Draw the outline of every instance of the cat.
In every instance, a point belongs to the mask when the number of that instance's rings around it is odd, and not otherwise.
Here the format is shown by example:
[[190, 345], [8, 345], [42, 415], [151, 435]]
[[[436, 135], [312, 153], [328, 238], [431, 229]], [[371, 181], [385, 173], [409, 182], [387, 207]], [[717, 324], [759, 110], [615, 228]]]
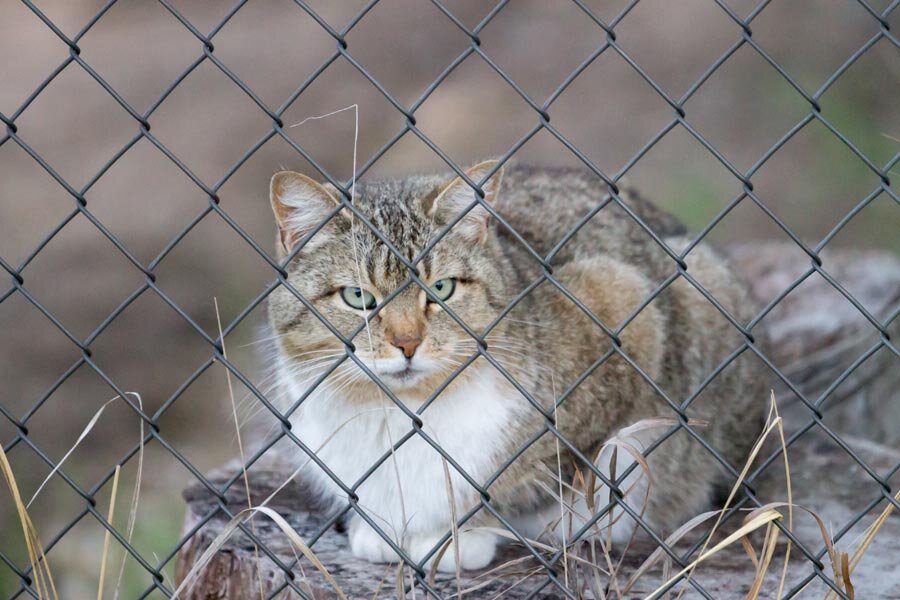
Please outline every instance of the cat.
[[[384, 241], [339, 202], [339, 190], [298, 173], [281, 171], [271, 179], [270, 197], [278, 228], [277, 257], [297, 253], [285, 267], [291, 289], [280, 285], [268, 300], [269, 321], [276, 337], [276, 367], [288, 408], [303, 400], [289, 416], [293, 434], [320, 460], [305, 469], [317, 490], [343, 508], [351, 497], [365, 518], [352, 511], [348, 529], [351, 552], [376, 563], [398, 561], [397, 549], [429, 566], [451, 529], [451, 518], [483, 507], [456, 532], [457, 548], [445, 546], [438, 569], [480, 569], [491, 563], [501, 537], [497, 529], [504, 520], [526, 539], [568, 540], [610, 501], [609, 487], [594, 481], [579, 454], [605, 474], [619, 477], [676, 422], [666, 396], [677, 405], [696, 395], [685, 411], [693, 429], [738, 472], [761, 428], [767, 388], [760, 361], [747, 351], [707, 380], [745, 340], [727, 318], [684, 277], [673, 277], [678, 265], [637, 220], [677, 252], [690, 242], [680, 222], [631, 191], [619, 193], [632, 215], [606, 195], [606, 185], [586, 169], [534, 167], [485, 161], [465, 171], [469, 180], [482, 183], [483, 199], [513, 230], [498, 222], [482, 204], [472, 205], [476, 193], [462, 178], [450, 175], [419, 175], [403, 179], [357, 182], [353, 205], [385, 237]], [[640, 531], [633, 514], [658, 532], [669, 532], [708, 507], [731, 481], [730, 472], [682, 428], [655, 447], [619, 484], [631, 513], [618, 506], [586, 532], [622, 545]], [[746, 323], [755, 313], [753, 299], [727, 262], [703, 242], [685, 257], [687, 271], [737, 321]], [[410, 412], [420, 411], [421, 429], [364, 371], [371, 371]], [[415, 265], [422, 289], [395, 251], [410, 264], [452, 222], [452, 227]], [[490, 358], [474, 356], [479, 344], [465, 329], [478, 335], [491, 326], [483, 341]], [[355, 355], [365, 370], [350, 359], [335, 331], [352, 339]], [[293, 444], [290, 452], [298, 464], [309, 459]], [[548, 258], [550, 281], [535, 254]], [[466, 476], [434, 449], [439, 445]]]

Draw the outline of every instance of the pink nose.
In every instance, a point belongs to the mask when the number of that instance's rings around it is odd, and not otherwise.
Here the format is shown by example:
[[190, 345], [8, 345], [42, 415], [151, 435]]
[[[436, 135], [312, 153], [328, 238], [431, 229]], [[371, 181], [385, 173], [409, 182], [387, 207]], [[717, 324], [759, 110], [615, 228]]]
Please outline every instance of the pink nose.
[[396, 337], [391, 341], [392, 345], [401, 349], [406, 358], [412, 358], [417, 348], [421, 344], [422, 339], [418, 337]]

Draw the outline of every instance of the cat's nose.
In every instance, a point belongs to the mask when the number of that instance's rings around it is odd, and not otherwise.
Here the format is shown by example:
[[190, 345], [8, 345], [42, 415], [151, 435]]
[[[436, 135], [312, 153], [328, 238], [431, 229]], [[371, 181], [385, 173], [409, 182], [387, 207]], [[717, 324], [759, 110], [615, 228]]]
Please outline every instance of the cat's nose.
[[420, 337], [396, 337], [390, 343], [401, 350], [406, 358], [412, 358], [418, 346], [421, 344], [422, 340]]

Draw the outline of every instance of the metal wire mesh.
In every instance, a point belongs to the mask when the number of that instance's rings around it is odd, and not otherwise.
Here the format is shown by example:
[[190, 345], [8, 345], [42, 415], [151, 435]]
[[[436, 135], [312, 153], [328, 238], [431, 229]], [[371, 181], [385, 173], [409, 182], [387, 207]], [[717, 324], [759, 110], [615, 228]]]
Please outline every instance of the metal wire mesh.
[[[682, 278], [713, 304], [743, 337], [743, 342], [688, 399], [670, 397], [622, 350], [618, 330], [611, 330], [587, 310], [586, 314], [610, 337], [610, 348], [591, 369], [618, 355], [641, 374], [668, 405], [678, 421], [648, 452], [679, 430], [686, 432], [735, 475], [734, 470], [687, 420], [687, 406], [723, 370], [744, 353], [758, 357], [779, 381], [806, 406], [810, 422], [789, 440], [790, 445], [811, 428], [818, 428], [843, 449], [877, 484], [881, 492], [833, 536], [837, 539], [883, 502], [897, 506], [889, 480], [900, 464], [882, 473], [868, 465], [823, 419], [823, 402], [872, 353], [883, 350], [900, 356], [887, 331], [900, 312], [900, 306], [880, 321], [831, 275], [820, 253], [852, 216], [881, 195], [899, 204], [900, 198], [890, 186], [889, 172], [900, 162], [900, 152], [882, 166], [870, 159], [825, 116], [818, 101], [840, 77], [880, 40], [900, 49], [900, 44], [887, 19], [900, 3], [896, 0], [879, 13], [863, 0], [856, 0], [878, 26], [878, 31], [854, 52], [811, 94], [753, 38], [753, 22], [770, 4], [764, 0], [744, 19], [722, 1], [714, 4], [741, 29], [739, 38], [678, 98], [670, 96], [617, 41], [617, 27], [639, 1], [630, 2], [614, 19], [605, 21], [579, 0], [573, 1], [595, 27], [602, 42], [544, 101], [535, 100], [482, 49], [482, 32], [510, 2], [501, 1], [472, 29], [439, 0], [432, 0], [450, 27], [458, 27], [470, 43], [412, 103], [403, 103], [362, 65], [345, 39], [378, 2], [371, 1], [339, 31], [301, 0], [295, 0], [296, 8], [312, 20], [336, 43], [333, 53], [276, 108], [266, 103], [216, 54], [215, 37], [247, 4], [239, 1], [206, 35], [167, 0], [160, 2], [196, 40], [199, 56], [160, 93], [146, 111], [135, 110], [81, 55], [80, 41], [116, 2], [107, 2], [73, 38], [68, 36], [30, 0], [22, 1], [69, 49], [69, 54], [11, 115], [0, 114], [5, 127], [0, 143], [18, 145], [75, 201], [70, 213], [16, 267], [0, 257], [0, 265], [9, 276], [9, 286], [0, 296], [0, 304], [14, 297], [24, 298], [63, 334], [81, 355], [23, 416], [15, 415], [0, 402], [0, 413], [17, 431], [3, 447], [7, 454], [28, 449], [53, 469], [55, 462], [31, 439], [29, 422], [57, 389], [79, 369], [86, 368], [97, 374], [147, 424], [146, 444], [158, 444], [183, 465], [218, 499], [218, 506], [162, 557], [143, 556], [97, 509], [96, 493], [113, 478], [114, 468], [89, 488], [82, 487], [61, 468], [57, 474], [83, 501], [83, 510], [45, 542], [48, 552], [88, 515], [106, 529], [153, 579], [140, 598], [159, 592], [168, 597], [172, 592], [161, 571], [197, 531], [219, 513], [233, 514], [224, 493], [239, 482], [237, 475], [220, 487], [209, 481], [186, 456], [168, 442], [160, 420], [200, 376], [217, 363], [228, 369], [280, 423], [280, 433], [246, 460], [249, 469], [277, 443], [288, 439], [315, 461], [315, 453], [291, 432], [289, 420], [311, 390], [283, 414], [225, 354], [220, 340], [211, 336], [158, 284], [159, 266], [193, 229], [214, 213], [271, 268], [271, 283], [222, 330], [227, 337], [280, 285], [313, 312], [312, 305], [289, 283], [284, 266], [316, 232], [309, 234], [285, 261], [277, 262], [220, 206], [219, 190], [269, 139], [281, 138], [342, 193], [341, 208], [353, 213], [408, 269], [408, 279], [392, 296], [413, 285], [431, 293], [418, 274], [418, 263], [463, 215], [443, 229], [415, 259], [403, 257], [351, 202], [349, 181], [337, 180], [318, 163], [316, 157], [287, 134], [283, 115], [325, 71], [338, 61], [351, 65], [400, 113], [405, 122], [394, 136], [360, 166], [357, 176], [362, 177], [400, 140], [412, 134], [483, 197], [480, 187], [417, 125], [416, 112], [439, 86], [466, 60], [481, 60], [534, 110], [534, 125], [499, 158], [499, 169], [540, 131], [552, 136], [605, 184], [608, 193], [594, 213], [616, 204], [671, 258], [671, 276], [640, 305], [645, 307], [672, 282]], [[879, 179], [879, 184], [815, 246], [808, 245], [754, 192], [753, 175], [808, 124], [819, 122]], [[764, 354], [753, 334], [759, 324], [785, 297], [810, 277], [821, 277], [859, 311], [879, 337], [860, 360], [855, 361], [818, 397], [808, 397]], [[809, 257], [809, 267], [749, 322], [738, 321], [688, 271], [685, 258], [730, 211], [743, 202], [755, 204]], [[671, 120], [615, 173], [605, 173], [551, 123], [552, 104], [601, 55], [617, 55], [672, 109]], [[745, 171], [740, 170], [687, 120], [686, 102], [741, 48], [752, 49], [807, 103], [808, 112]], [[681, 252], [671, 249], [620, 197], [620, 181], [659, 142], [675, 128], [685, 131], [740, 182], [742, 189]], [[143, 263], [88, 207], [87, 196], [98, 181], [141, 140], [147, 140], [168, 158], [208, 198], [208, 205], [186, 224], [151, 262]], [[136, 300], [147, 293], [164, 301], [208, 346], [209, 357], [154, 414], [147, 414], [93, 358], [92, 343]], [[153, 115], [197, 67], [205, 63], [214, 66], [254, 103], [271, 125], [214, 184], [209, 185], [152, 133]], [[28, 130], [18, 124], [31, 105], [64, 70], [83, 69], [133, 119], [137, 132], [80, 189], [73, 186], [28, 142]], [[80, 214], [139, 272], [142, 283], [85, 338], [74, 334], [29, 287], [27, 268], [56, 235]], [[480, 204], [527, 249], [542, 272], [483, 332], [473, 331], [445, 305], [433, 297], [477, 343], [477, 350], [450, 380], [478, 357], [494, 365], [544, 417], [544, 434], [551, 434], [612, 489], [612, 501], [595, 514], [582, 533], [617, 505], [635, 519], [679, 568], [689, 563], [698, 546], [685, 553], [669, 547], [625, 500], [619, 486], [628, 472], [611, 481], [555, 427], [554, 413], [528, 394], [493, 356], [485, 339], [495, 325], [539, 284], [550, 284], [578, 305], [578, 300], [552, 273], [553, 252], [542, 256], [480, 197], [468, 209]], [[473, 479], [423, 428], [421, 414], [450, 381], [439, 387], [418, 411], [410, 410], [354, 355], [353, 335], [345, 336], [324, 322], [346, 347], [346, 354], [333, 367], [350, 360], [369, 375], [408, 418], [412, 429], [393, 444], [396, 450], [415, 436], [424, 440], [481, 495], [481, 503], [458, 520], [461, 527], [481, 510], [492, 514], [511, 530], [545, 570], [546, 582], [531, 593], [536, 596], [548, 585], [564, 597], [576, 597], [559, 576], [561, 552], [548, 558], [517, 533], [492, 504], [490, 485], [528, 446], [522, 448], [485, 482]], [[777, 525], [809, 562], [809, 575], [784, 594], [787, 598], [797, 595], [810, 580], [819, 579], [843, 599], [848, 597], [823, 562], [825, 548], [806, 545], [777, 521]], [[393, 545], [390, 536], [358, 506], [356, 490], [390, 455], [378, 456], [360, 482], [337, 482], [351, 499], [342, 513], [335, 515], [309, 543], [314, 549], [317, 538], [347, 513], [356, 512]], [[309, 596], [297, 580], [294, 563], [285, 563], [244, 525], [243, 532], [284, 571], [283, 583], [268, 595], [272, 599], [287, 588], [304, 598]], [[1, 553], [0, 560], [21, 582], [11, 597], [37, 597], [30, 568]], [[778, 457], [772, 455], [745, 482], [740, 499], [732, 510], [761, 505], [752, 487], [755, 479]], [[394, 546], [412, 571], [415, 585], [434, 598], [442, 595], [429, 584], [425, 567]], [[121, 467], [134, 460], [140, 447], [136, 444], [115, 463]], [[694, 578], [688, 582], [703, 598], [715, 597]], [[556, 400], [561, 404], [572, 391], [567, 389]], [[329, 474], [328, 464], [317, 462]]]

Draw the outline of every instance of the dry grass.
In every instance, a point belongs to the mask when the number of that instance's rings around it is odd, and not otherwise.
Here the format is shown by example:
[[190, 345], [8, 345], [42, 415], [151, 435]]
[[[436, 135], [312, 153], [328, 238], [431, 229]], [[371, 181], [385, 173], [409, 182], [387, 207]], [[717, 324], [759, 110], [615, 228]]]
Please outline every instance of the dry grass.
[[[680, 586], [675, 599], [684, 594], [695, 571], [718, 554], [738, 543], [742, 545], [753, 573], [746, 599], [759, 599], [764, 582], [775, 564], [780, 532], [774, 523], [785, 522], [789, 531], [793, 528], [795, 509], [807, 514], [816, 522], [826, 548], [834, 580], [840, 589], [852, 599], [856, 593], [850, 576], [895, 508], [889, 503], [865, 532], [852, 555], [835, 549], [825, 523], [814, 511], [794, 503], [789, 462], [783, 424], [773, 395], [766, 427], [755, 444], [722, 509], [700, 514], [666, 537], [666, 544], [672, 546], [714, 518], [713, 524], [696, 558], [681, 570], [671, 574], [671, 562], [658, 547], [623, 582], [623, 560], [630, 541], [615, 560], [608, 536], [609, 524], [596, 525], [588, 539], [574, 540], [567, 536], [564, 556], [566, 582], [579, 598], [624, 600], [633, 596], [635, 587], [662, 563], [662, 583], [644, 598], [652, 600], [670, 596], [674, 585]], [[717, 542], [713, 542], [727, 512], [766, 441], [775, 433], [781, 447], [786, 484], [786, 501], [770, 503], [747, 513], [740, 526]], [[275, 523], [289, 541], [299, 566], [301, 553], [332, 587], [339, 598], [348, 598], [339, 583], [283, 516], [265, 505], [311, 461], [306, 461], [289, 479], [258, 506], [249, 505], [228, 522], [176, 588], [172, 597], [177, 598], [189, 591], [199, 575], [242, 523], [250, 521], [255, 514], [263, 514]], [[542, 576], [543, 568], [528, 566], [532, 557], [521, 557], [494, 567], [474, 578], [477, 583], [463, 589], [457, 542], [461, 534], [474, 528], [459, 530], [455, 527], [457, 512], [449, 469], [445, 462], [444, 467], [447, 492], [454, 524], [450, 538], [432, 559], [430, 579], [433, 584], [437, 566], [452, 544], [456, 557], [456, 595], [458, 599], [475, 594], [501, 581], [508, 584], [494, 597], [498, 598], [530, 579]], [[59, 600], [39, 537], [23, 502], [8, 460], [0, 446], [0, 465], [18, 513], [30, 562], [34, 571], [34, 592], [40, 600]], [[555, 486], [543, 486], [560, 501], [562, 519], [575, 517], [574, 499], [584, 498], [592, 512], [598, 508], [589, 502], [601, 487], [590, 474], [586, 477], [578, 470], [570, 483], [559, 479], [560, 470], [545, 469], [544, 474], [553, 477]], [[634, 424], [603, 445], [629, 454], [649, 479], [649, 467], [640, 450], [628, 441], [630, 435], [643, 430], [671, 425], [670, 419], [651, 419]], [[35, 492], [34, 497], [95, 426], [104, 410], [116, 397], [103, 404], [70, 450]], [[102, 600], [110, 538], [107, 530], [101, 556], [98, 600]], [[406, 570], [402, 563], [396, 566], [395, 593], [398, 599], [407, 597]], [[778, 578], [777, 597], [783, 593], [792, 545], [788, 540]], [[561, 553], [564, 547], [528, 538], [528, 543], [538, 551], [552, 556]], [[128, 540], [132, 534], [140, 486], [140, 467], [129, 517]], [[113, 522], [120, 470], [117, 466], [113, 479], [108, 521]], [[476, 528], [486, 530], [515, 543], [517, 539], [511, 532], [497, 528]], [[762, 541], [757, 551], [750, 537], [755, 532], [762, 532]], [[356, 417], [352, 417], [322, 443], [323, 447], [345, 425]], [[830, 589], [823, 600], [831, 600], [837, 595]], [[626, 497], [635, 488], [633, 483], [625, 492]], [[249, 480], [245, 479], [246, 490], [249, 495]]]
[[[620, 581], [623, 556], [613, 560], [610, 543], [602, 537], [607, 528], [598, 528], [591, 540], [571, 541], [564, 559], [567, 563], [566, 575], [570, 588], [577, 592], [579, 598], [625, 598], [654, 567], [663, 561], [663, 582], [645, 597], [649, 600], [656, 600], [668, 595], [673, 584], [681, 579], [677, 599], [686, 591], [689, 579], [697, 569], [723, 551], [737, 544], [742, 544], [754, 574], [746, 598], [750, 600], [759, 598], [763, 584], [774, 566], [780, 533], [773, 523], [787, 519], [787, 528], [792, 530], [795, 508], [810, 515], [817, 524], [828, 553], [834, 578], [840, 588], [853, 599], [855, 591], [850, 576], [877, 533], [894, 509], [889, 504], [866, 532], [853, 556], [835, 550], [824, 521], [814, 511], [794, 504], [790, 469], [782, 419], [773, 396], [770, 413], [766, 426], [753, 448], [722, 509], [698, 515], [667, 537], [666, 544], [673, 545], [711, 519], [716, 519], [697, 557], [680, 571], [670, 573], [670, 562], [658, 548], [624, 582]], [[784, 461], [787, 501], [767, 504], [747, 513], [740, 527], [716, 543], [712, 542], [729, 508], [767, 439], [777, 432]], [[346, 597], [338, 583], [282, 516], [263, 505], [246, 509], [232, 519], [197, 562], [176, 591], [175, 597], [184, 590], [226, 542], [238, 525], [254, 513], [261, 512], [273, 520], [293, 544], [316, 568], [342, 598]], [[512, 582], [495, 597], [500, 597], [529, 579], [542, 575], [542, 568], [522, 568], [531, 558], [522, 557], [492, 568], [476, 578], [484, 580], [462, 590], [457, 553], [456, 598], [476, 593], [499, 581]], [[671, 425], [668, 419], [654, 419], [636, 424], [606, 443], [629, 453], [649, 475], [649, 468], [639, 449], [625, 441], [630, 434], [646, 429]], [[574, 482], [565, 482], [554, 490], [566, 514], [574, 511], [571, 500], [565, 501], [563, 490], [573, 498], [576, 493], [589, 498], [599, 489], [596, 483], [578, 473]], [[459, 530], [453, 526], [450, 538], [433, 557], [429, 579], [433, 584], [438, 563], [461, 534], [474, 528]], [[407, 598], [406, 570], [403, 564], [398, 564], [395, 573], [395, 594], [397, 598]], [[791, 549], [789, 541], [786, 546], [778, 584], [778, 596], [783, 592]], [[559, 546], [528, 538], [534, 549], [554, 556], [563, 549]], [[445, 478], [451, 513], [456, 524], [457, 514], [449, 469], [445, 464]], [[477, 528], [486, 530], [513, 542], [518, 540], [511, 532], [496, 528]], [[751, 533], [763, 532], [761, 545], [757, 551], [750, 539]], [[605, 565], [598, 563], [595, 543], [599, 546]], [[824, 597], [829, 600], [835, 595], [831, 593]]]
[[[849, 576], [894, 508], [890, 503], [868, 528], [852, 557], [835, 549], [824, 520], [814, 510], [794, 504], [790, 467], [783, 423], [773, 393], [766, 426], [754, 445], [740, 474], [733, 486], [723, 507], [694, 517], [665, 539], [666, 545], [673, 546], [689, 534], [697, 532], [709, 521], [713, 522], [695, 559], [682, 569], [671, 574], [671, 561], [661, 548], [657, 548], [623, 581], [623, 560], [631, 542], [621, 550], [618, 560], [614, 559], [608, 537], [608, 527], [595, 527], [585, 539], [567, 541], [567, 551], [560, 559], [570, 562], [565, 571], [569, 588], [575, 592], [577, 598], [610, 599], [622, 600], [634, 597], [634, 588], [662, 563], [662, 581], [645, 598], [651, 600], [667, 597], [677, 585], [677, 600], [689, 589], [689, 581], [696, 570], [722, 552], [739, 543], [743, 548], [753, 575], [746, 598], [752, 600], [760, 598], [764, 581], [772, 574], [781, 533], [775, 523], [784, 521], [789, 532], [793, 529], [795, 509], [809, 515], [817, 525], [827, 552], [834, 580], [839, 588], [851, 598], [856, 594]], [[786, 482], [786, 501], [770, 503], [748, 512], [737, 529], [715, 542], [716, 535], [746, 477], [766, 442], [775, 433], [780, 445]], [[521, 557], [497, 566], [477, 577], [484, 580], [463, 590], [463, 594], [474, 593], [500, 580], [515, 581], [514, 586], [531, 577], [541, 577], [543, 569], [521, 571], [532, 557]], [[600, 488], [595, 480], [576, 471], [573, 482], [562, 482], [566, 494], [546, 485], [542, 487], [557, 500], [569, 518], [577, 516], [573, 498], [590, 499]], [[671, 425], [670, 419], [650, 419], [635, 424], [605, 444], [630, 453], [646, 477], [650, 476], [649, 467], [638, 449], [626, 441], [629, 435], [641, 430]], [[778, 574], [777, 597], [783, 595], [792, 546], [789, 540], [784, 547], [783, 564]], [[529, 543], [537, 550], [552, 556], [563, 553], [563, 546], [529, 539]], [[489, 529], [502, 537], [516, 541], [515, 536], [505, 530]], [[754, 547], [751, 534], [762, 532], [762, 540], [758, 550]], [[831, 600], [837, 595], [830, 589], [824, 600]], [[552, 470], [543, 469], [544, 475], [556, 476]], [[633, 485], [624, 491], [626, 496], [634, 489]], [[598, 562], [598, 546], [603, 563]], [[591, 513], [597, 508], [589, 504]]]
[[[103, 547], [100, 564], [100, 573], [98, 579], [98, 585], [97, 600], [102, 600], [105, 585], [107, 560], [108, 558], [111, 533], [107, 528], [104, 535]], [[107, 516], [107, 522], [112, 525], [114, 518], [120, 472], [122, 467], [117, 464], [114, 473], [109, 508]]]
[[42, 542], [22, 500], [16, 480], [10, 464], [1, 444], [0, 445], [0, 468], [12, 497], [21, 526], [28, 556], [33, 572], [33, 588], [39, 600], [58, 600], [58, 596], [48, 562], [44, 552]]
[[182, 593], [190, 590], [199, 575], [238, 528], [242, 524], [255, 514], [261, 513], [271, 519], [293, 545], [320, 573], [333, 588], [341, 600], [347, 600], [347, 596], [333, 577], [327, 568], [307, 545], [302, 538], [290, 525], [282, 515], [270, 508], [263, 506], [255, 506], [241, 511], [232, 518], [195, 563], [171, 596], [172, 600], [176, 600]]
[[[723, 551], [737, 544], [742, 544], [754, 574], [746, 599], [757, 600], [775, 561], [780, 533], [774, 522], [787, 520], [787, 528], [792, 530], [794, 508], [810, 515], [817, 523], [829, 556], [835, 582], [849, 597], [854, 598], [854, 588], [849, 576], [894, 508], [890, 504], [868, 529], [853, 556], [835, 551], [825, 523], [813, 510], [794, 505], [790, 470], [782, 420], [773, 396], [767, 424], [752, 450], [722, 509], [698, 515], [667, 537], [666, 544], [673, 545], [711, 519], [715, 520], [697, 557], [679, 572], [671, 573], [671, 563], [660, 548], [655, 551], [625, 581], [621, 582], [624, 553], [614, 560], [608, 535], [608, 525], [596, 529], [589, 540], [568, 541], [565, 555], [567, 584], [581, 598], [626, 598], [643, 578], [662, 561], [663, 582], [645, 597], [652, 600], [670, 596], [672, 585], [682, 579], [676, 598], [680, 598], [688, 588], [688, 581], [697, 569]], [[787, 501], [768, 504], [747, 513], [740, 527], [717, 542], [712, 542], [728, 510], [767, 439], [776, 431], [784, 460]], [[498, 598], [531, 578], [541, 576], [543, 568], [522, 568], [532, 557], [522, 557], [494, 567], [475, 578], [479, 583], [462, 589], [457, 553], [456, 592], [457, 598], [479, 592], [501, 580], [510, 583], [494, 596]], [[575, 513], [573, 497], [592, 498], [600, 488], [595, 479], [577, 472], [573, 482], [554, 481], [556, 489], [545, 486], [560, 502], [564, 516]], [[649, 478], [649, 467], [640, 450], [627, 441], [630, 435], [643, 430], [671, 425], [671, 419], [651, 419], [634, 424], [604, 444], [628, 453]], [[340, 597], [344, 596], [337, 583], [281, 517], [269, 509], [258, 507], [241, 512], [260, 510], [276, 521], [295, 546], [310, 560], [335, 589]], [[504, 529], [484, 527], [459, 530], [453, 526], [450, 539], [433, 556], [429, 580], [433, 584], [438, 563], [462, 533], [475, 529], [486, 530], [515, 543], [519, 538]], [[177, 591], [211, 559], [240, 521], [240, 515], [229, 524], [194, 567]], [[398, 599], [407, 597], [405, 565], [398, 563], [395, 574], [395, 594]], [[563, 547], [532, 539], [526, 539], [537, 550], [551, 556], [560, 553]], [[788, 541], [784, 553], [784, 563], [779, 575], [778, 596], [783, 592], [792, 544]], [[445, 464], [446, 485], [454, 526], [457, 521], [452, 482]], [[759, 531], [764, 534], [758, 551], [754, 548], [750, 535]], [[598, 563], [597, 546], [604, 563]], [[625, 492], [626, 497], [634, 488], [633, 483]], [[549, 470], [544, 474], [559, 475]], [[703, 426], [702, 421], [692, 425]], [[589, 505], [591, 512], [597, 507]]]
[[[0, 462], [8, 487], [11, 491], [22, 528], [30, 563], [35, 574], [34, 581], [35, 592], [41, 600], [58, 598], [55, 586], [40, 539], [28, 513], [28, 509], [46, 485], [95, 427], [106, 408], [114, 401], [121, 400], [122, 396], [116, 396], [103, 403], [89, 421], [73, 445], [55, 465], [36, 490], [27, 504], [23, 504], [14, 475], [1, 445], [0, 448]], [[139, 502], [142, 477], [144, 452], [144, 422], [140, 419], [140, 435], [137, 470], [130, 507], [125, 539], [130, 543], [133, 535]], [[101, 562], [101, 572], [98, 590], [98, 600], [102, 597], [106, 566], [109, 550], [110, 533], [107, 529], [105, 533]], [[114, 506], [116, 499], [121, 465], [117, 465], [114, 472], [110, 511], [107, 521], [112, 524]], [[123, 554], [113, 598], [118, 598], [125, 566], [128, 554]], [[126, 392], [126, 395], [134, 396], [142, 410], [143, 405], [141, 396], [135, 392]]]

